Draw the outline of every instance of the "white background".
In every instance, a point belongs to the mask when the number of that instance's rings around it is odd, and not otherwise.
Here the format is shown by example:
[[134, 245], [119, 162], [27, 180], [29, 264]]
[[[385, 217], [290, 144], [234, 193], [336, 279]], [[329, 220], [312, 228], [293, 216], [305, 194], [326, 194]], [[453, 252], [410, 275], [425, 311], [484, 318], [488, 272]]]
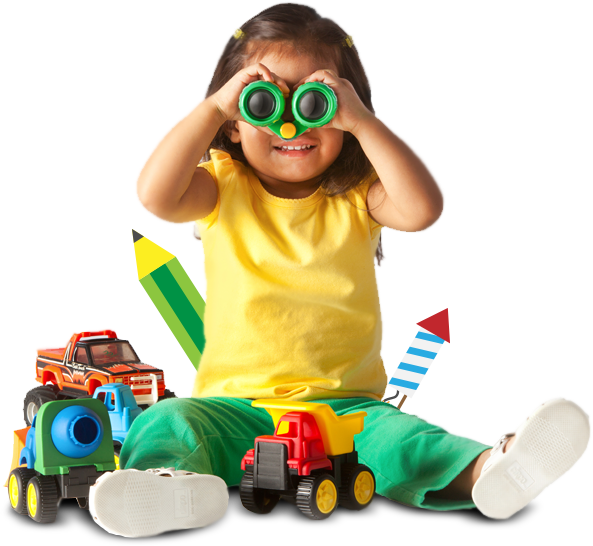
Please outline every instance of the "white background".
[[[384, 263], [377, 270], [383, 317], [383, 357], [390, 376], [416, 332], [416, 322], [449, 307], [452, 343], [443, 348], [415, 398], [406, 402], [404, 409], [459, 434], [490, 444], [515, 427], [540, 403], [558, 395], [575, 401], [592, 414], [591, 205], [593, 197], [592, 4], [588, 2], [411, 2], [368, 2], [354, 4], [335, 1], [312, 1], [322, 15], [335, 19], [354, 39], [371, 83], [376, 114], [415, 149], [434, 174], [446, 199], [444, 213], [436, 224], [420, 234], [383, 229]], [[33, 382], [36, 349], [63, 346], [74, 332], [110, 328], [132, 343], [143, 360], [164, 367], [169, 387], [182, 396], [190, 395], [193, 369], [137, 279], [131, 232], [132, 227], [176, 255], [203, 295], [205, 291], [202, 244], [193, 238], [191, 224], [179, 225], [160, 221], [141, 207], [134, 190], [138, 174], [160, 139], [202, 99], [226, 41], [241, 24], [272, 2], [58, 2], [4, 2], [0, 10], [0, 142], [3, 378], [0, 466], [9, 471], [13, 429], [22, 428], [22, 399]], [[506, 522], [489, 521], [475, 511], [440, 513], [408, 508], [377, 497], [368, 510], [354, 514], [340, 509], [326, 522], [311, 522], [286, 503], [266, 518], [244, 511], [234, 489], [226, 518], [208, 528], [156, 538], [180, 542], [215, 540], [225, 543], [302, 544], [314, 539], [349, 544], [366, 541], [402, 544], [519, 542], [519, 536], [539, 544], [583, 544], [586, 538], [571, 540], [579, 529], [591, 531], [592, 448], [573, 469], [516, 517]], [[0, 506], [1, 528], [13, 541], [45, 544], [94, 543], [124, 540], [107, 534], [71, 502], [63, 503], [55, 525], [40, 526], [11, 512], [7, 499]]]

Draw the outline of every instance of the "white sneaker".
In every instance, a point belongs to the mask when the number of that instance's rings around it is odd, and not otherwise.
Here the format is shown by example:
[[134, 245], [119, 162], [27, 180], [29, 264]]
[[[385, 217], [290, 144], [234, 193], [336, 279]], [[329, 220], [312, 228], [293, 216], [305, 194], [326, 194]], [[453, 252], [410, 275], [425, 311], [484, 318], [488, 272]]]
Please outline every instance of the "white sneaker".
[[89, 509], [96, 523], [110, 533], [127, 537], [144, 537], [156, 535], [172, 530], [202, 527], [214, 522], [223, 517], [228, 505], [228, 491], [224, 480], [216, 476], [161, 468], [142, 471], [132, 469], [115, 471], [102, 475], [90, 489], [89, 502]]
[[[486, 516], [497, 519], [506, 519], [523, 508], [545, 488], [569, 469], [582, 455], [588, 443], [590, 432], [588, 416], [581, 408], [572, 402], [559, 398], [547, 402], [538, 407], [515, 433], [504, 435], [493, 449], [490, 456], [472, 490], [472, 498], [478, 509]], [[515, 441], [507, 451], [503, 453], [504, 447], [514, 434], [516, 436]]]

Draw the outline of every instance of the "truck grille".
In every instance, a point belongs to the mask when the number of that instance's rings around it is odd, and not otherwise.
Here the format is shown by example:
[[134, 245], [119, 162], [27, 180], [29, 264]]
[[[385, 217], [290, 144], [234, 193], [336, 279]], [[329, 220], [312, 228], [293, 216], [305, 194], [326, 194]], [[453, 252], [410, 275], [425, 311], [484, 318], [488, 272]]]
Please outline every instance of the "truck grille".
[[261, 441], [256, 443], [255, 447], [253, 472], [254, 476], [254, 487], [265, 489], [282, 490], [286, 490], [288, 483], [287, 452], [286, 445], [278, 443], [271, 443]]

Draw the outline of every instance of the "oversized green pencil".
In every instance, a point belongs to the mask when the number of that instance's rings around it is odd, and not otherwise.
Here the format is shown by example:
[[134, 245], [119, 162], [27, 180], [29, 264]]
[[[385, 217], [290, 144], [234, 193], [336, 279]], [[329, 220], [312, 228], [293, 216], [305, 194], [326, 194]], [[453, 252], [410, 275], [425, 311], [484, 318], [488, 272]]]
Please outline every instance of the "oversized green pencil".
[[205, 306], [205, 302], [186, 273], [176, 257], [132, 229], [138, 275], [140, 282], [194, 366], [197, 370], [205, 344], [204, 327], [203, 322]]

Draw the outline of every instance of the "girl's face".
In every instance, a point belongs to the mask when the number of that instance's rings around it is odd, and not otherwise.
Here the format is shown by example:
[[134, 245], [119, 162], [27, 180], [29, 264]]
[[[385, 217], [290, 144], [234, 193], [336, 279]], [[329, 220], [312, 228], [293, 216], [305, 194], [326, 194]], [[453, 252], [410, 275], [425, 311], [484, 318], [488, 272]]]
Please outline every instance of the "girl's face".
[[[341, 150], [343, 142], [343, 131], [336, 129], [314, 128], [307, 131], [292, 141], [284, 141], [267, 128], [255, 127], [243, 121], [238, 121], [231, 135], [231, 140], [236, 143], [240, 142], [246, 159], [266, 188], [281, 197], [294, 198], [306, 197], [316, 190], [320, 176], [337, 158]], [[294, 120], [290, 106], [295, 84], [319, 69], [337, 70], [333, 62], [319, 62], [305, 55], [300, 56], [295, 52], [281, 56], [271, 53], [253, 61], [262, 63], [274, 74], [283, 79], [291, 90], [291, 94], [286, 100], [286, 106], [282, 119], [287, 122]], [[311, 145], [307, 150], [282, 150], [283, 146], [299, 147]]]

